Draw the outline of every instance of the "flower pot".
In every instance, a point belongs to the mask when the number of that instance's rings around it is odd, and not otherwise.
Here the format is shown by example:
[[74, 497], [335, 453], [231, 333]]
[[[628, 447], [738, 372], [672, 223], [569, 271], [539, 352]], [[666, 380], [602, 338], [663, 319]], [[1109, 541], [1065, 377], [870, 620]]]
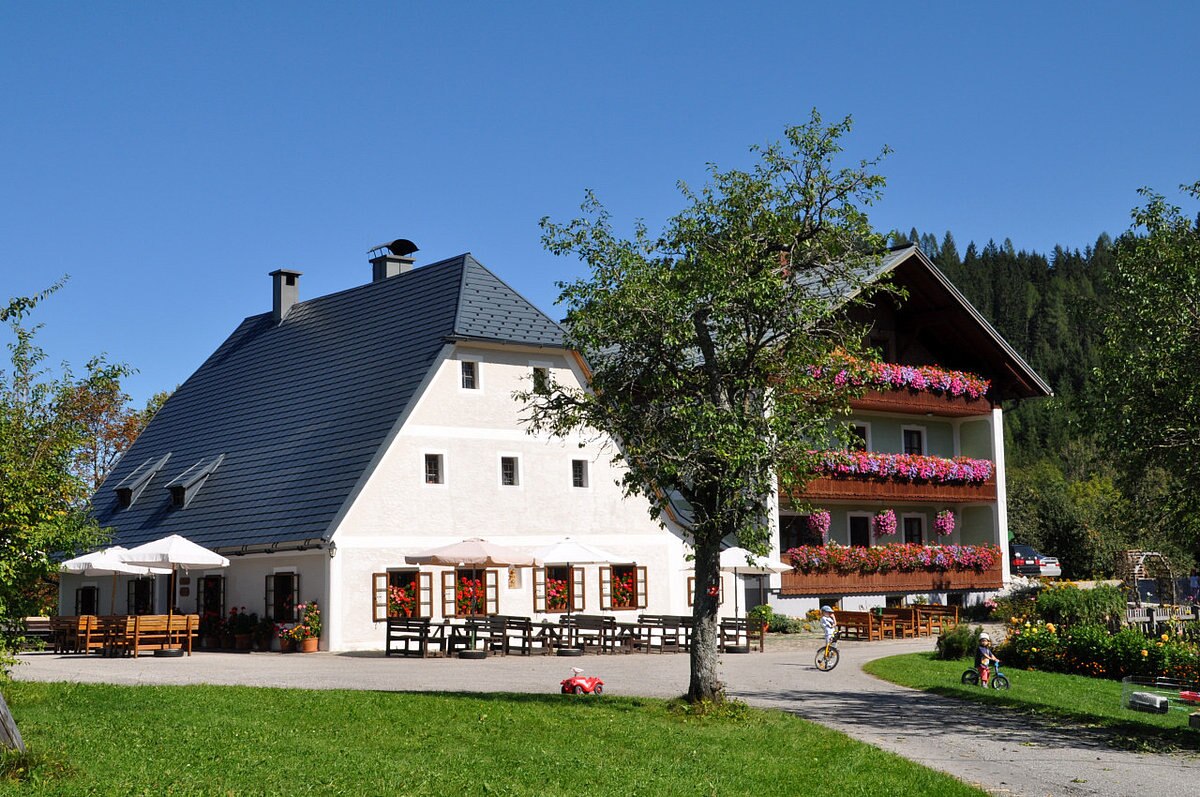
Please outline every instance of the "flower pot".
[[302, 653], [316, 653], [319, 649], [319, 638], [311, 637], [299, 641], [297, 644], [297, 649]]
[[253, 634], [236, 634], [234, 638], [235, 640], [235, 649], [242, 651], [250, 651], [253, 645]]
[[296, 648], [295, 641], [289, 637], [287, 638], [280, 637], [280, 653], [294, 653]]
[[221, 648], [221, 638], [218, 636], [210, 636], [212, 635], [202, 637], [202, 645], [205, 650], [216, 650]]
[[235, 649], [235, 637], [231, 634], [226, 634], [221, 637], [222, 642], [221, 647], [224, 649], [230, 650]]
[[272, 649], [272, 637], [260, 637], [256, 639], [256, 649], [265, 652], [270, 652]]

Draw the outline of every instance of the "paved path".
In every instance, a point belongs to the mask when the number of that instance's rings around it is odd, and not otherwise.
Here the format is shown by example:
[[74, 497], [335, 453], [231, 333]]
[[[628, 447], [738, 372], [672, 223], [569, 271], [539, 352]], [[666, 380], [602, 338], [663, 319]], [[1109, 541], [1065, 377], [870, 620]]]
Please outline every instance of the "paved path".
[[[779, 708], [819, 722], [1000, 795], [1104, 795], [1114, 797], [1200, 794], [1200, 760], [1193, 756], [1144, 754], [1111, 749], [1102, 733], [1033, 719], [1010, 712], [989, 709], [884, 683], [861, 672], [861, 665], [872, 658], [929, 649], [929, 640], [843, 644], [842, 664], [831, 673], [820, 673], [811, 665], [816, 642], [785, 643], [765, 654], [723, 656], [721, 672], [730, 694], [757, 706]], [[504, 657], [475, 662], [446, 659], [386, 659], [379, 654], [303, 655], [204, 653], [181, 659], [108, 659], [40, 653], [23, 655], [14, 676], [19, 680], [100, 682], [124, 684], [208, 684], [418, 691], [497, 691], [554, 693], [573, 664], [604, 678], [608, 694], [674, 697], [684, 692], [688, 678], [687, 655], [586, 656], [579, 659]]]

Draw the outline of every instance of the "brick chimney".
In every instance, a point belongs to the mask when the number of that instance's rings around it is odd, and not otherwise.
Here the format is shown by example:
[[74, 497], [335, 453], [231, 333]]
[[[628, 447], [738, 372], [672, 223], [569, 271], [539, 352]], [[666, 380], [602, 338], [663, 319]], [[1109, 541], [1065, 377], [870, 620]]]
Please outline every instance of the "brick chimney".
[[298, 302], [298, 282], [302, 273], [294, 270], [286, 269], [279, 269], [269, 273], [273, 280], [273, 318], [276, 324], [280, 323], [287, 315], [292, 306]]

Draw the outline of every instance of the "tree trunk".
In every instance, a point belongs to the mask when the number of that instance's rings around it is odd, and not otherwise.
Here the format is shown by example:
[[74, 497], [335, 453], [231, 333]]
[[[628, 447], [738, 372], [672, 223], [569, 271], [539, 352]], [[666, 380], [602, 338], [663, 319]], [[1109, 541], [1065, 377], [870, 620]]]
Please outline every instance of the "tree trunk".
[[696, 539], [695, 590], [693, 610], [693, 625], [690, 648], [690, 679], [687, 700], [693, 702], [723, 700], [723, 686], [718, 679], [718, 610], [720, 579], [719, 560], [719, 542], [705, 539]]

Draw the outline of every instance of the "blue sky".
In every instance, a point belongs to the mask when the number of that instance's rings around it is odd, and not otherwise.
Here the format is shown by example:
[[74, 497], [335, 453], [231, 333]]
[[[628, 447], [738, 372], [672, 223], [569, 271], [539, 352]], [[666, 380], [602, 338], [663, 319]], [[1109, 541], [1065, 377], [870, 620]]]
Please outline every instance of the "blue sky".
[[775, 139], [817, 107], [829, 121], [851, 113], [856, 123], [846, 151], [857, 159], [893, 147], [881, 168], [889, 187], [871, 216], [877, 227], [954, 233], [959, 245], [1009, 237], [1018, 248], [1080, 247], [1126, 229], [1138, 186], [1151, 185], [1179, 203], [1178, 184], [1200, 179], [1195, 48], [1200, 6], [1187, 3], [952, 3], [690, 3], [160, 3], [3, 3], [0, 14], [0, 297], [31, 294], [69, 273], [70, 281], [36, 315], [50, 359], [80, 365], [99, 351], [140, 369], [128, 384], [136, 401], [182, 382], [244, 317], [271, 309], [268, 272], [282, 266], [300, 270], [302, 299], [367, 282], [367, 248], [399, 236], [419, 244], [418, 264], [469, 251], [554, 317], [555, 281], [581, 275], [580, 264], [548, 255], [540, 248], [538, 219], [573, 217], [586, 188], [595, 189], [620, 223], [642, 216], [653, 226], [680, 208], [675, 181], [703, 182], [705, 164], [747, 165], [749, 145]]

